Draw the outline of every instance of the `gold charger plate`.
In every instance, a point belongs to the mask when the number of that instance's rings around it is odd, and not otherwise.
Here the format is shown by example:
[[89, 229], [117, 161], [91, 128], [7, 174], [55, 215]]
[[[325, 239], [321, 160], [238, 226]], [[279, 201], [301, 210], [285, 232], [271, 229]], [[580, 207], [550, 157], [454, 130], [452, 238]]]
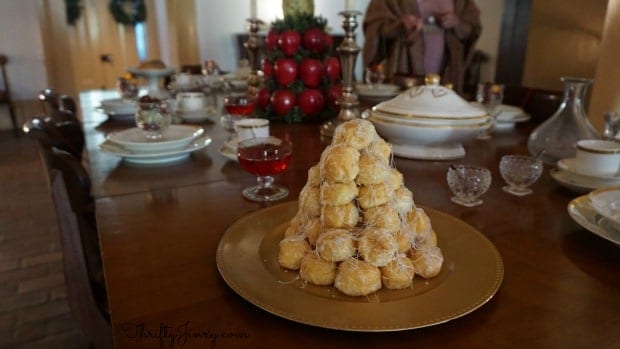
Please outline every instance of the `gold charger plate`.
[[394, 331], [418, 328], [439, 324], [465, 315], [480, 307], [494, 296], [502, 282], [504, 271], [502, 258], [496, 248], [485, 236], [463, 221], [436, 210], [424, 208], [430, 218], [445, 259], [442, 271], [437, 277], [427, 280], [415, 277], [413, 287], [403, 290], [388, 290], [384, 288], [366, 297], [349, 297], [331, 287], [308, 284], [298, 278], [298, 272], [282, 269], [278, 263], [278, 244], [290, 220], [298, 210], [297, 200], [262, 209], [240, 219], [229, 228], [220, 241], [217, 252], [217, 266], [222, 277], [232, 289], [255, 306], [281, 317], [304, 324], [333, 329], [356, 331]]

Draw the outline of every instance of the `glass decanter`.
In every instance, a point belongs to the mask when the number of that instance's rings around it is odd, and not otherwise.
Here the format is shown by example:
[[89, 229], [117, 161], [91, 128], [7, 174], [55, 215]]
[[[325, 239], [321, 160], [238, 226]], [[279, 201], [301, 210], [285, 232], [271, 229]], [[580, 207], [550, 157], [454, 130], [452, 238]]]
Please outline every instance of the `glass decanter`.
[[556, 165], [557, 161], [576, 156], [575, 143], [581, 139], [596, 139], [600, 138], [599, 134], [589, 121], [585, 112], [583, 103], [588, 87], [593, 81], [593, 79], [569, 77], [562, 77], [561, 80], [564, 84], [564, 94], [562, 102], [556, 112], [548, 119], [534, 130], [530, 135], [528, 141], [528, 150], [532, 155], [536, 155], [543, 151], [541, 158], [544, 163], [551, 165]]

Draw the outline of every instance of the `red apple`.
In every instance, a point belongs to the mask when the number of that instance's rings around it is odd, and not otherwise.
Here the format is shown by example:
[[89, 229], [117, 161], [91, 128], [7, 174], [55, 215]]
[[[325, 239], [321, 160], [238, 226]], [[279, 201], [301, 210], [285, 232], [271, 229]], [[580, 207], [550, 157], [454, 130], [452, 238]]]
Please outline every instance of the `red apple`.
[[262, 68], [261, 68], [265, 77], [269, 77], [273, 75], [273, 69], [274, 71], [273, 64], [269, 59], [263, 59], [262, 64]]
[[281, 33], [278, 38], [278, 44], [283, 53], [287, 56], [292, 56], [297, 52], [302, 40], [300, 34], [295, 31], [291, 30], [286, 30]]
[[327, 58], [325, 62], [325, 66], [326, 74], [329, 79], [333, 81], [340, 80], [341, 71], [340, 60], [336, 57], [331, 57]]
[[325, 46], [324, 37], [324, 33], [322, 29], [316, 28], [310, 28], [304, 32], [303, 37], [303, 44], [306, 49], [311, 52], [316, 53], [321, 53]]
[[271, 96], [269, 90], [265, 88], [262, 89], [257, 92], [256, 103], [256, 104], [259, 109], [264, 109], [269, 105]]
[[280, 58], [276, 60], [274, 67], [274, 73], [277, 83], [281, 86], [287, 86], [296, 80], [298, 72], [298, 66], [295, 60], [290, 58]]
[[324, 69], [323, 65], [320, 60], [316, 59], [306, 58], [302, 60], [299, 69], [300, 78], [305, 85], [305, 86], [315, 88], [319, 86], [321, 82], [324, 75]]
[[265, 44], [268, 52], [275, 50], [278, 40], [278, 34], [277, 32], [272, 30], [267, 35], [265, 39]]
[[343, 86], [340, 84], [335, 84], [337, 85], [333, 85], [328, 88], [326, 93], [326, 97], [328, 104], [332, 106], [336, 106], [336, 102], [339, 100], [342, 95], [343, 91]]
[[332, 48], [333, 44], [333, 38], [329, 33], [325, 32], [323, 34], [324, 37], [323, 38], [325, 48], [330, 49]]
[[310, 117], [314, 116], [320, 113], [323, 109], [325, 101], [324, 97], [320, 90], [316, 89], [305, 89], [299, 94], [297, 102], [301, 111], [307, 116]]
[[287, 114], [295, 105], [295, 95], [292, 91], [284, 89], [280, 89], [273, 92], [271, 97], [271, 101], [272, 109], [277, 115], [283, 116]]

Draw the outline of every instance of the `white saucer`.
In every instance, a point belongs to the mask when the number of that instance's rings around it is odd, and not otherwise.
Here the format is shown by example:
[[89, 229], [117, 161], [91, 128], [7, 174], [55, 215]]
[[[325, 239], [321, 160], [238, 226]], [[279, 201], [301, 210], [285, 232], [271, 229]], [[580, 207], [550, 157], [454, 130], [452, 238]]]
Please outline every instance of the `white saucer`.
[[591, 205], [598, 213], [616, 224], [616, 227], [620, 227], [620, 187], [611, 187], [593, 191], [588, 195]]
[[175, 114], [183, 120], [187, 122], [194, 123], [192, 122], [198, 123], [206, 121], [211, 117], [216, 116], [217, 112], [215, 108], [210, 106], [202, 109], [196, 110], [185, 110], [179, 109], [175, 110]]
[[98, 147], [104, 152], [121, 157], [128, 163], [143, 165], [157, 165], [166, 164], [182, 160], [188, 157], [191, 153], [204, 148], [210, 144], [212, 140], [209, 136], [206, 135], [196, 138], [188, 144], [179, 149], [166, 151], [145, 153], [137, 153], [131, 152], [108, 139]]
[[102, 108], [103, 107], [98, 107], [94, 109], [101, 113], [108, 115], [108, 119], [114, 121], [135, 122], [135, 112], [125, 113], [119, 113], [112, 111], [107, 111]]
[[620, 245], [620, 230], [613, 223], [597, 213], [591, 205], [591, 203], [587, 195], [583, 195], [569, 202], [567, 209], [570, 216], [581, 226], [591, 232], [601, 237], [618, 245]]
[[230, 160], [234, 161], [238, 161], [237, 156], [237, 145], [239, 141], [237, 138], [233, 138], [233, 139], [226, 141], [218, 150], [220, 154]]
[[137, 109], [137, 105], [135, 101], [128, 100], [120, 98], [114, 98], [110, 99], [105, 99], [100, 102], [101, 108], [106, 112], [111, 112], [120, 114], [123, 113], [134, 113]]
[[226, 158], [232, 161], [238, 162], [236, 151], [231, 148], [226, 146], [227, 145], [222, 145], [218, 150], [219, 153]]
[[[511, 105], [501, 104], [498, 108], [500, 112], [496, 119], [495, 127], [499, 129], [506, 129], [514, 127], [515, 123], [525, 122], [531, 119], [531, 116], [523, 111], [521, 108]], [[470, 104], [479, 108], [484, 109], [479, 102], [471, 102]]]
[[595, 179], [610, 181], [614, 181], [616, 182], [620, 181], [620, 176], [593, 176], [579, 173], [576, 169], [575, 164], [576, 158], [567, 158], [565, 159], [558, 160], [557, 167], [565, 171], [571, 172], [575, 174], [583, 177], [587, 177]]
[[582, 176], [569, 171], [567, 171], [560, 169], [551, 169], [550, 174], [554, 180], [564, 187], [578, 193], [587, 193], [593, 190], [603, 188], [620, 185], [620, 179], [613, 181], [606, 180], [593, 177]]
[[112, 133], [107, 136], [108, 140], [115, 143], [130, 152], [135, 153], [156, 153], [174, 151], [183, 148], [187, 145], [194, 139], [204, 133], [204, 129], [200, 126], [178, 125], [171, 125], [164, 132], [164, 139], [157, 141], [148, 140], [144, 135], [144, 131], [136, 127], [117, 132]]
[[392, 97], [398, 95], [400, 92], [400, 88], [398, 85], [388, 84], [356, 84], [355, 89], [356, 93], [360, 96], [373, 97]]

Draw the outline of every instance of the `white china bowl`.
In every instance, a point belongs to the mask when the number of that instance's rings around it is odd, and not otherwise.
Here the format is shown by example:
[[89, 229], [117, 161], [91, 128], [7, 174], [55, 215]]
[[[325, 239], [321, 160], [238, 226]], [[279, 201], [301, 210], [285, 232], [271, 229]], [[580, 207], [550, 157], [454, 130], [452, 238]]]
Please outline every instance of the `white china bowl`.
[[411, 88], [392, 99], [378, 104], [371, 110], [369, 120], [373, 122], [379, 134], [391, 143], [395, 155], [408, 158], [440, 160], [458, 159], [465, 156], [465, 151], [461, 143], [472, 139], [491, 126], [492, 120], [486, 112], [473, 106], [451, 90], [441, 86], [426, 85]]

